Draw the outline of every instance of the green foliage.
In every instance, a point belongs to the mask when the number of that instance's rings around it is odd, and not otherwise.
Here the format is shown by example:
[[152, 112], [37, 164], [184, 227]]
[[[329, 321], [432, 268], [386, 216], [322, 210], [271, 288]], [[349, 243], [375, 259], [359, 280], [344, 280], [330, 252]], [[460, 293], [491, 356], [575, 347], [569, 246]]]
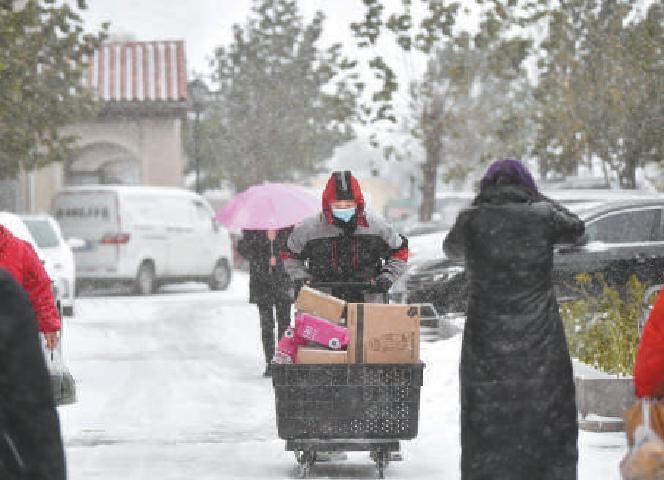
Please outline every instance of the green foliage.
[[91, 112], [93, 107], [92, 100], [81, 84], [82, 73], [86, 66], [86, 59], [90, 57], [103, 39], [104, 32], [94, 35], [84, 33], [82, 20], [77, 11], [86, 8], [85, 1], [79, 1], [75, 7], [50, 1], [29, 0], [21, 11], [13, 11], [8, 4], [0, 8], [0, 178], [13, 177], [22, 169], [29, 170], [40, 167], [50, 162], [65, 160], [74, 148], [75, 138], [61, 135], [59, 128]]
[[[516, 12], [526, 12], [527, 8], [517, 9], [514, 2], [490, 2], [482, 7], [477, 31], [470, 33], [457, 24], [459, 15], [468, 9], [463, 2], [443, 2], [435, 0], [420, 0], [425, 14], [417, 23], [411, 12], [412, 0], [402, 0], [403, 11], [386, 15], [383, 2], [376, 0], [363, 0], [366, 7], [364, 22], [351, 25], [361, 47], [375, 47], [381, 32], [391, 33], [399, 47], [406, 51], [414, 50], [429, 55], [428, 68], [423, 78], [411, 84], [411, 118], [405, 119], [408, 133], [420, 143], [423, 151], [420, 220], [430, 220], [434, 210], [436, 186], [443, 174], [445, 180], [462, 180], [479, 165], [497, 156], [520, 156], [528, 151], [530, 134], [529, 110], [531, 95], [523, 63], [531, 47], [531, 40], [509, 32], [520, 17]], [[363, 107], [364, 118], [372, 122], [384, 120], [398, 121], [391, 103], [399, 88], [399, 80], [392, 72], [390, 65], [380, 59], [369, 64], [383, 84], [372, 97], [372, 105]], [[381, 145], [374, 141], [375, 146], [382, 146], [385, 157], [399, 159], [405, 155], [396, 145]]]
[[639, 337], [638, 328], [638, 321], [642, 313], [642, 303], [647, 286], [639, 281], [635, 275], [631, 276], [627, 284], [625, 293], [621, 295], [618, 290], [608, 287], [600, 275], [593, 277], [588, 274], [580, 274], [577, 278], [577, 284], [582, 294], [580, 299], [564, 303], [560, 307], [561, 315], [565, 328], [571, 355], [588, 364], [609, 373], [632, 375], [635, 355]]
[[[359, 47], [364, 48], [376, 47], [379, 38], [385, 30], [391, 33], [398, 47], [407, 52], [414, 50], [430, 54], [442, 41], [454, 38], [453, 28], [462, 2], [443, 2], [439, 0], [419, 0], [423, 5], [427, 13], [417, 25], [412, 14], [412, 0], [401, 0], [402, 11], [390, 14], [386, 19], [384, 2], [380, 0], [361, 0], [365, 7], [365, 13], [362, 21], [350, 23], [351, 29]], [[380, 55], [371, 60], [370, 65], [381, 83], [377, 91], [373, 93], [371, 103], [363, 105], [360, 110], [362, 122], [375, 122], [387, 120], [393, 123], [397, 121], [392, 102], [399, 85], [398, 80], [391, 67]]]
[[661, 161], [664, 152], [662, 122], [664, 110], [663, 56], [664, 34], [664, 9], [661, 4], [653, 3], [644, 18], [629, 20], [634, 14], [634, 3], [628, 0], [608, 1], [568, 1], [565, 8], [550, 13], [549, 34], [543, 45], [545, 54], [540, 63], [543, 69], [536, 94], [538, 135], [534, 153], [539, 158], [544, 171], [557, 171], [561, 173], [573, 173], [582, 159], [601, 158], [610, 169], [616, 172], [623, 188], [635, 188], [635, 169], [648, 161]]
[[[542, 176], [550, 172], [574, 175], [580, 165], [589, 165], [593, 158], [604, 162], [606, 172], [614, 170], [624, 188], [635, 188], [636, 169], [649, 161], [661, 162], [664, 156], [664, 9], [661, 2], [649, 2], [643, 15], [644, 3], [631, 0], [568, 0], [557, 2], [526, 0], [475, 0], [473, 7], [467, 2], [444, 2], [437, 0], [419, 0], [419, 9], [425, 16], [417, 23], [412, 14], [414, 0], [402, 0], [403, 12], [388, 14], [383, 0], [362, 0], [366, 7], [364, 21], [351, 25], [361, 47], [376, 47], [380, 37], [389, 34], [404, 51], [416, 50], [429, 53], [455, 45], [480, 49], [494, 48], [488, 63], [514, 63], [511, 71], [525, 81], [525, 72], [517, 68], [525, 55], [536, 59], [539, 67], [533, 104], [517, 113], [518, 118], [510, 118], [510, 125], [528, 125], [534, 128], [520, 132], [528, 154], [539, 161]], [[384, 61], [380, 66], [382, 76], [391, 80], [383, 83], [371, 106], [364, 106], [364, 112], [382, 111], [382, 115], [370, 115], [372, 121], [396, 118], [392, 111], [392, 98], [401, 79], [384, 75], [389, 66]], [[471, 11], [479, 12], [480, 19], [477, 31], [464, 31], [461, 15]], [[450, 171], [461, 174], [482, 164], [482, 158], [471, 156], [466, 158], [466, 169], [451, 166]], [[520, 84], [515, 83], [516, 89], [511, 91], [518, 102]], [[506, 152], [499, 149], [493, 153], [494, 158]]]
[[[216, 100], [204, 115], [200, 132], [200, 154], [202, 171], [207, 185], [228, 181], [238, 189], [266, 181], [288, 181], [296, 176], [316, 172], [323, 160], [329, 158], [335, 148], [353, 137], [351, 122], [356, 109], [356, 98], [363, 87], [352, 72], [355, 64], [342, 56], [338, 43], [324, 50], [318, 45], [325, 19], [320, 11], [309, 24], [304, 24], [295, 0], [255, 0], [251, 14], [244, 26], [234, 25], [234, 40], [230, 46], [217, 48], [212, 64], [215, 71], [214, 79], [217, 89]], [[189, 140], [186, 144], [192, 158], [193, 144]]]
[[[514, 38], [506, 41], [492, 40], [487, 36], [478, 47], [476, 40], [460, 37], [460, 42], [447, 44], [437, 50], [430, 60], [424, 78], [412, 87], [412, 110], [415, 117], [414, 137], [421, 138], [426, 155], [423, 165], [423, 199], [420, 215], [421, 220], [429, 220], [433, 213], [436, 183], [441, 169], [446, 181], [464, 179], [472, 169], [496, 156], [505, 157], [519, 157], [527, 151], [528, 125], [527, 114], [530, 103], [530, 87], [523, 74], [522, 64], [529, 44], [522, 39]], [[468, 158], [477, 159], [469, 163]]]

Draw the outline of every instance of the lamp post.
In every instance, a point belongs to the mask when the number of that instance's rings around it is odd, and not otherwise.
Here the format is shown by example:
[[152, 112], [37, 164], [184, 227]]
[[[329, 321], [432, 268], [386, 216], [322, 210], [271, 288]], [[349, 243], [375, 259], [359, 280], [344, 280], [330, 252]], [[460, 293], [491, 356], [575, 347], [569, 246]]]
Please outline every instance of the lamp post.
[[199, 148], [200, 136], [200, 116], [206, 105], [208, 94], [208, 90], [204, 82], [199, 79], [195, 79], [189, 83], [188, 87], [191, 106], [194, 112], [194, 151], [195, 173], [195, 189], [196, 193], [200, 193], [200, 152]]

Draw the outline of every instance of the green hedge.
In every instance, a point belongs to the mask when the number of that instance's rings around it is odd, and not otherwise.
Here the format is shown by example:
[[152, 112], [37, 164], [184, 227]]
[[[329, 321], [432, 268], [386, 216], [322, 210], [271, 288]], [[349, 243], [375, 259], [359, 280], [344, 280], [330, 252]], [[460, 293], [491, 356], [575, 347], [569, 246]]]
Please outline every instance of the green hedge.
[[[626, 286], [625, 293], [621, 296], [616, 289], [608, 287], [601, 275], [579, 274], [575, 280], [581, 294], [580, 299], [561, 304], [560, 310], [565, 329], [571, 356], [577, 358], [583, 362], [608, 373], [632, 375], [634, 360], [639, 337], [638, 328], [638, 321], [642, 313], [642, 301], [648, 286], [641, 282], [635, 275], [631, 276]], [[590, 291], [599, 291], [599, 294], [594, 294]]]

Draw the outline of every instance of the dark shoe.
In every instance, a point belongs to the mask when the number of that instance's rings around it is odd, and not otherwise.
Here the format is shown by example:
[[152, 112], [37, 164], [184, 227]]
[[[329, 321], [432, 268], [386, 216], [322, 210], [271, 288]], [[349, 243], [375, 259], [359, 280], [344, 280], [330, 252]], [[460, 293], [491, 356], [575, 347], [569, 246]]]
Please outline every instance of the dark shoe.
[[263, 377], [267, 378], [272, 376], [272, 368], [271, 364], [267, 364], [265, 370], [263, 374]]

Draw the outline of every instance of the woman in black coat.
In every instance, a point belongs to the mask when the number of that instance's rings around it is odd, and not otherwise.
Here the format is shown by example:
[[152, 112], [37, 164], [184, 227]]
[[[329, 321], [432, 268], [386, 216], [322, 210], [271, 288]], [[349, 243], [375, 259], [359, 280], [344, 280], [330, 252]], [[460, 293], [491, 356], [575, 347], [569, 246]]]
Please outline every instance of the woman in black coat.
[[524, 165], [514, 160], [501, 160], [491, 165], [481, 182], [480, 191], [471, 208], [461, 212], [444, 242], [444, 251], [450, 257], [464, 258], [469, 280], [469, 298], [460, 365], [462, 480], [573, 480], [577, 478], [577, 414], [571, 361], [552, 283], [553, 251], [554, 243], [574, 243], [584, 233], [584, 224], [578, 217], [539, 193], [530, 174]]
[[238, 241], [238, 251], [250, 264], [250, 302], [258, 306], [261, 324], [262, 340], [266, 365], [264, 376], [271, 376], [271, 362], [275, 349], [275, 310], [277, 325], [277, 339], [281, 337], [291, 321], [291, 310], [293, 290], [291, 281], [284, 268], [280, 254], [286, 247], [286, 243], [292, 228], [277, 230], [243, 230], [243, 238]]
[[0, 268], [0, 478], [4, 480], [62, 480], [66, 478], [65, 459], [59, 421], [49, 377], [43, 356], [35, 314], [27, 294], [7, 271]]

